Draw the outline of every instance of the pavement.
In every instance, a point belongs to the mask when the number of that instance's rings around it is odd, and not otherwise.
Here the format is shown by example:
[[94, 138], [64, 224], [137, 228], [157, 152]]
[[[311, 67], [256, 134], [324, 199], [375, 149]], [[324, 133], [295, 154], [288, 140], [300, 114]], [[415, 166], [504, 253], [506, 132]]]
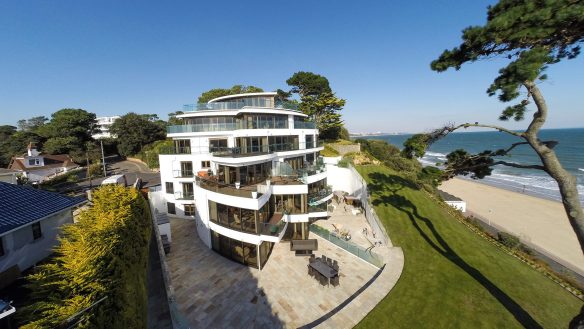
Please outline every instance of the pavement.
[[[166, 258], [178, 308], [193, 328], [352, 328], [382, 300], [396, 284], [404, 265], [402, 249], [389, 246], [376, 247], [375, 251], [384, 259], [386, 265], [380, 269], [311, 232], [309, 237], [318, 240], [318, 250], [314, 253], [318, 257], [324, 255], [338, 261], [340, 269], [340, 286], [322, 286], [307, 273], [308, 258], [295, 256], [286, 242], [281, 242], [274, 245], [271, 255], [262, 271], [239, 264], [219, 255], [205, 246], [198, 236], [194, 220], [170, 218], [173, 241], [171, 251]], [[356, 223], [344, 227], [354, 227], [355, 235], [360, 233], [366, 222], [361, 215], [349, 218]], [[335, 223], [345, 222], [340, 217]]]

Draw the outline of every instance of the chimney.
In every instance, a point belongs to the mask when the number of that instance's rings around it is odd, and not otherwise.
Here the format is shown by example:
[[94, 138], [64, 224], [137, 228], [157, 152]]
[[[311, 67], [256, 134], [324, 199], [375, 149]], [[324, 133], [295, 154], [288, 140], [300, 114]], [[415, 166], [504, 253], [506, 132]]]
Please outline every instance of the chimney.
[[28, 156], [38, 156], [39, 154], [39, 153], [36, 148], [36, 145], [32, 142], [30, 142], [28, 146]]

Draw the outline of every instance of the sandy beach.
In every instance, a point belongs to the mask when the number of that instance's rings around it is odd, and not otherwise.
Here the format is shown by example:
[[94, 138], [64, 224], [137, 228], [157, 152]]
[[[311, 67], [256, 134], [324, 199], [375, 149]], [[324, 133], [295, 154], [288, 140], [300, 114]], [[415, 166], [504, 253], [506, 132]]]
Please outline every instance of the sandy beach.
[[462, 199], [467, 202], [467, 209], [487, 219], [491, 222], [503, 228], [509, 232], [557, 257], [564, 261], [564, 265], [568, 265], [572, 268], [576, 268], [578, 272], [584, 274], [584, 258], [575, 235], [569, 223], [561, 203], [518, 193], [467, 180], [456, 178], [443, 183], [439, 188]]

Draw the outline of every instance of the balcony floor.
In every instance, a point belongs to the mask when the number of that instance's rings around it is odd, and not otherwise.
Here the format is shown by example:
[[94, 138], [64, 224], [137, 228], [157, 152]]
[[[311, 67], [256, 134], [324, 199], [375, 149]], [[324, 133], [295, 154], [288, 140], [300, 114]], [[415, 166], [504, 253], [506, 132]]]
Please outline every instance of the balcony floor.
[[[223, 257], [207, 248], [197, 236], [195, 221], [171, 218], [172, 248], [167, 261], [179, 311], [185, 316], [194, 328], [214, 327], [219, 328], [295, 328], [305, 325], [329, 328], [352, 328], [391, 290], [397, 281], [403, 267], [403, 254], [399, 248], [377, 247], [375, 251], [385, 258], [387, 265], [381, 270], [311, 233], [309, 237], [318, 239], [319, 250], [315, 253], [317, 257], [323, 254], [338, 261], [340, 268], [340, 287], [322, 286], [307, 273], [308, 258], [295, 256], [289, 249], [289, 243], [276, 243], [263, 271], [241, 265]], [[336, 309], [342, 302], [347, 302], [345, 306]], [[365, 286], [364, 291], [358, 291]]]

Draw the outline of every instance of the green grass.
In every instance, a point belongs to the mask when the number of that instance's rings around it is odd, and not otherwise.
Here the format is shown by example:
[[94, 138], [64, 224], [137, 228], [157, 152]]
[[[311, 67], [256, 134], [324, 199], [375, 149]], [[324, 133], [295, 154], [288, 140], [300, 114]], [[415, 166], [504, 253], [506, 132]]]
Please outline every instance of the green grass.
[[488, 241], [472, 232], [450, 214], [448, 208], [433, 200], [426, 192], [419, 190], [411, 183], [386, 167], [372, 165], [359, 167], [358, 171], [368, 183], [372, 202], [394, 245], [402, 248], [405, 255], [405, 265], [400, 280], [387, 296], [358, 324], [357, 328], [516, 328], [524, 327], [566, 328], [570, 320], [579, 312], [582, 302], [529, 266], [506, 254]]

